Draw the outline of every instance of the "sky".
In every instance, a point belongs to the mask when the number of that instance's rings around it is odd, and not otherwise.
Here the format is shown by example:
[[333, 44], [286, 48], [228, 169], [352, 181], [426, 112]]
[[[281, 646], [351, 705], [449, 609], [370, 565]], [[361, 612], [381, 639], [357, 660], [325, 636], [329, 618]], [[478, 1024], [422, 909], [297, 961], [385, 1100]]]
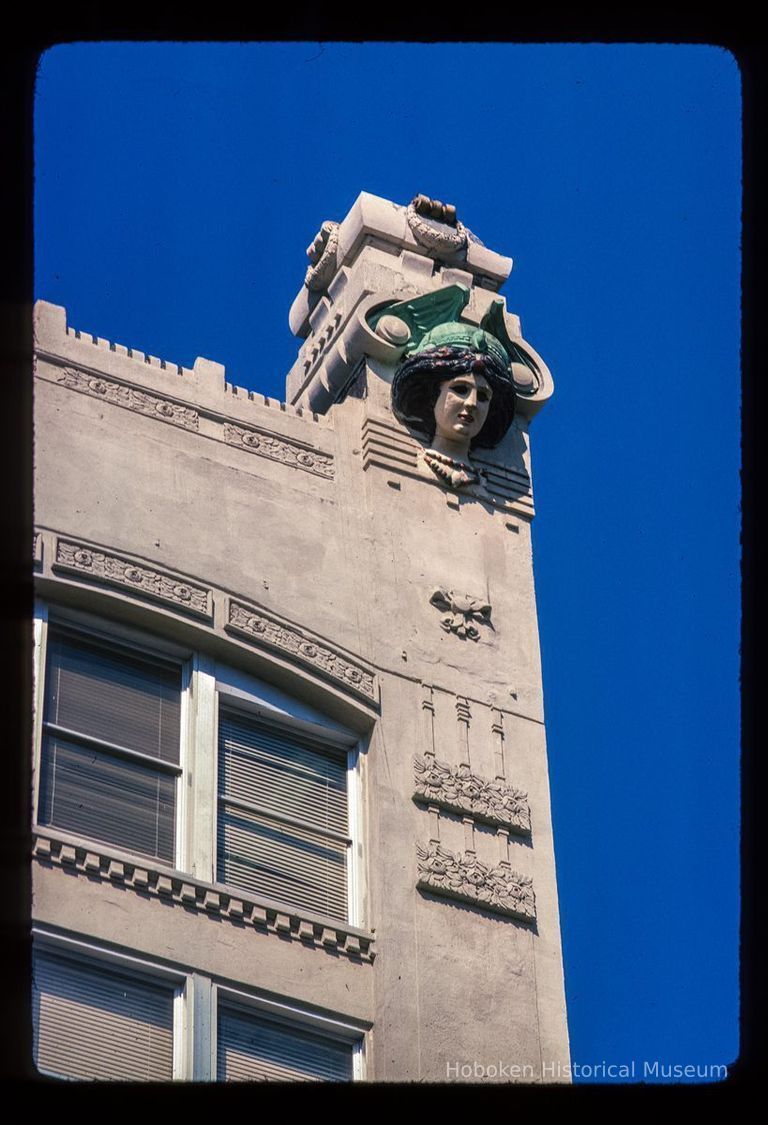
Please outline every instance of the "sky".
[[39, 62], [35, 109], [35, 296], [67, 307], [69, 325], [189, 368], [199, 355], [225, 364], [229, 381], [280, 399], [298, 347], [286, 319], [307, 267], [306, 248], [325, 219], [343, 219], [361, 189], [406, 205], [417, 192], [456, 205], [459, 217], [488, 247], [515, 259], [502, 293], [555, 378], [555, 395], [532, 422], [533, 541], [571, 1054], [577, 1081], [619, 1080], [609, 1069], [635, 1062], [637, 1080], [669, 1081], [665, 1068], [728, 1066], [739, 1055], [738, 992], [739, 893], [740, 329], [741, 83], [737, 63], [722, 47], [676, 44], [89, 43], [54, 46]]

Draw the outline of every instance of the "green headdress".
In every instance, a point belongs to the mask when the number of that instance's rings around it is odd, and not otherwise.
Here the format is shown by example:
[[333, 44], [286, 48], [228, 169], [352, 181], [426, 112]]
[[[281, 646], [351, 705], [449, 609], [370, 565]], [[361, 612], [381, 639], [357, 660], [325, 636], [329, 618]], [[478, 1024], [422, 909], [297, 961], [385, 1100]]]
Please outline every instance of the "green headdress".
[[395, 416], [404, 424], [431, 435], [434, 431], [434, 406], [441, 382], [455, 375], [473, 372], [484, 376], [493, 389], [492, 404], [485, 425], [473, 442], [473, 446], [493, 447], [502, 439], [514, 417], [515, 392], [510, 367], [516, 349], [506, 330], [502, 298], [495, 299], [478, 327], [458, 319], [469, 300], [470, 290], [462, 285], [453, 285], [431, 293], [378, 310], [369, 319], [373, 329], [386, 317], [395, 317], [407, 325], [410, 336], [404, 355], [395, 373], [392, 385], [392, 405]]

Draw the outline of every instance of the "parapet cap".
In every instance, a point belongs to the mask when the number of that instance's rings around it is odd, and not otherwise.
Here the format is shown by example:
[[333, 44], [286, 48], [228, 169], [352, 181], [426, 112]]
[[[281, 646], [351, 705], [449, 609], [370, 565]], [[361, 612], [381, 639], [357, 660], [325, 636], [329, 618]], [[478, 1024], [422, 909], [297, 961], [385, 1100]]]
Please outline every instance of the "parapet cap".
[[137, 386], [226, 414], [242, 415], [262, 407], [324, 426], [332, 426], [331, 421], [304, 409], [227, 382], [225, 365], [203, 357], [197, 357], [191, 369], [68, 326], [66, 308], [43, 300], [37, 300], [34, 306], [34, 345], [36, 354], [42, 358], [115, 377], [120, 382]]
[[372, 244], [395, 255], [405, 251], [431, 260], [430, 275], [437, 268], [459, 269], [469, 274], [474, 285], [496, 292], [508, 277], [513, 265], [512, 259], [488, 249], [455, 215], [455, 208], [419, 196], [406, 207], [367, 192], [361, 192], [346, 217], [340, 223], [325, 221], [307, 251], [310, 262], [302, 289], [296, 297], [289, 315], [289, 324], [294, 334], [304, 338], [310, 333], [310, 315], [320, 299], [328, 290], [339, 271], [354, 264], [363, 246]]

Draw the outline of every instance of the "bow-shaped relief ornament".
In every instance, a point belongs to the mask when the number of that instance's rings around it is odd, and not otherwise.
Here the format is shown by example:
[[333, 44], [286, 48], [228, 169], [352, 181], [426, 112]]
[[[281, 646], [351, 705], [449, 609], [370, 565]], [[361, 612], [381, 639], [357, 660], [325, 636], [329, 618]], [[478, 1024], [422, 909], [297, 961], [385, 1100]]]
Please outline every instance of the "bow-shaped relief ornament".
[[474, 622], [480, 622], [493, 628], [491, 621], [491, 604], [466, 594], [460, 595], [451, 590], [438, 588], [433, 591], [429, 602], [445, 614], [440, 621], [441, 626], [446, 632], [451, 632], [464, 639], [468, 638], [477, 641], [481, 635]]

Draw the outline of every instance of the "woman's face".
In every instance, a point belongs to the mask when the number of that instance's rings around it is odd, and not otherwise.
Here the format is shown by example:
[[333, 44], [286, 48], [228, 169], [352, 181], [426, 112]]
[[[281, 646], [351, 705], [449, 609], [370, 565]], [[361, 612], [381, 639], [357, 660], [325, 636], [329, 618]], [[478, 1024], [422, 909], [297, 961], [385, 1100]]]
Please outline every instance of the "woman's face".
[[434, 411], [437, 436], [453, 444], [469, 442], [480, 432], [487, 418], [492, 394], [492, 389], [485, 377], [480, 374], [469, 373], [456, 375], [442, 383]]

